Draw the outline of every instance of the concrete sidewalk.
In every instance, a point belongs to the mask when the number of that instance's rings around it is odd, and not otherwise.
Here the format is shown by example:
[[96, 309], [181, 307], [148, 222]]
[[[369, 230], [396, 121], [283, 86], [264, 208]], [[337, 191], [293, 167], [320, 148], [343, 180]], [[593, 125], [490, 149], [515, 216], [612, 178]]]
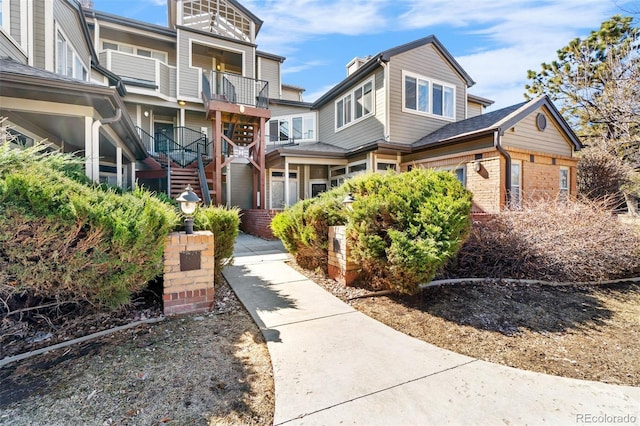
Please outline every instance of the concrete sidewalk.
[[441, 424], [518, 425], [557, 425], [590, 423], [609, 424], [640, 424], [640, 388], [621, 386], [563, 378], [519, 370], [478, 360], [441, 349], [398, 332], [356, 311], [287, 265], [285, 261], [288, 257], [280, 242], [267, 241], [241, 234], [235, 245], [235, 265], [224, 269], [224, 275], [265, 336], [272, 361], [275, 386], [275, 407], [274, 424], [326, 425], [341, 424], [380, 425], [437, 425]]

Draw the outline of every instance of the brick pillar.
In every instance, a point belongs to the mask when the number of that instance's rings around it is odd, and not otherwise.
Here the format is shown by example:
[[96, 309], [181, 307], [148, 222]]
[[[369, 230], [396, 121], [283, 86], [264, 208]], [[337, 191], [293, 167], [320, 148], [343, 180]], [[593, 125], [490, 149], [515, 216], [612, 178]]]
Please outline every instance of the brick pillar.
[[360, 269], [358, 265], [349, 260], [349, 253], [350, 249], [347, 245], [345, 231], [345, 226], [330, 226], [328, 232], [328, 273], [329, 277], [344, 285], [350, 286], [359, 275]]
[[167, 239], [164, 256], [164, 271], [163, 304], [165, 315], [195, 313], [208, 311], [212, 308], [214, 300], [214, 235], [209, 231], [199, 231], [189, 235], [183, 232], [175, 232], [170, 234]]

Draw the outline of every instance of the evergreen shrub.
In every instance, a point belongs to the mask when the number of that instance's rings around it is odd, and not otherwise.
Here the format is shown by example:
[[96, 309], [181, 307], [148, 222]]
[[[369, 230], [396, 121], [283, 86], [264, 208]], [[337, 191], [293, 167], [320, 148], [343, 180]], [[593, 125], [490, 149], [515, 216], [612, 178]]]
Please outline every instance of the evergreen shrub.
[[315, 198], [302, 200], [283, 212], [277, 214], [272, 220], [271, 228], [275, 236], [280, 239], [287, 250], [294, 255], [297, 263], [303, 268], [312, 270], [319, 269], [326, 273], [328, 258], [328, 226], [343, 225], [346, 221], [346, 213], [343, 208], [342, 202], [347, 189], [340, 187], [321, 194]]
[[212, 206], [198, 209], [194, 217], [194, 229], [211, 231], [214, 235], [215, 255], [215, 265], [216, 283], [220, 283], [222, 268], [232, 262], [234, 243], [239, 233], [240, 215], [240, 210], [237, 208], [229, 208], [218, 206]]
[[345, 182], [346, 189], [354, 195], [355, 199], [347, 226], [348, 243], [351, 247], [351, 258], [362, 267], [362, 279], [373, 288], [388, 289], [407, 294], [418, 293], [420, 283], [428, 282], [449, 259], [454, 257], [468, 235], [471, 223], [470, 214], [472, 195], [456, 178], [452, 173], [416, 168], [406, 173], [366, 174]]
[[82, 169], [82, 160], [63, 154], [46, 152], [46, 148], [41, 145], [23, 150], [11, 149], [7, 142], [0, 145], [0, 291], [4, 296], [18, 294], [61, 301], [87, 301], [98, 306], [115, 307], [128, 303], [131, 294], [140, 290], [151, 280], [162, 273], [162, 258], [166, 237], [176, 226], [178, 217], [174, 209], [141, 189], [119, 195], [113, 190], [87, 184], [78, 171]]
[[[468, 234], [470, 226], [471, 193], [464, 188], [451, 173], [417, 168], [407, 173], [364, 174], [348, 180], [342, 185], [312, 199], [303, 200], [275, 217], [271, 224], [273, 232], [295, 256], [298, 263], [308, 269], [322, 268], [326, 271], [328, 244], [328, 226], [347, 224], [347, 236], [352, 258], [362, 269], [361, 277], [365, 284], [378, 289], [389, 289], [402, 293], [416, 293], [420, 283], [431, 280], [438, 269], [449, 259], [454, 256]], [[355, 198], [351, 212], [343, 206], [342, 201], [347, 193], [352, 193]]]

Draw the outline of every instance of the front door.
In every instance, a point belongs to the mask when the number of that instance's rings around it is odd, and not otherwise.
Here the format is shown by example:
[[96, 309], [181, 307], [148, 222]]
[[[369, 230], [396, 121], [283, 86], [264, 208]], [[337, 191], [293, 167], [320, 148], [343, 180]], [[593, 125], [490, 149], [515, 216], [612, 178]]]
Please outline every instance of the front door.
[[173, 138], [174, 129], [173, 124], [169, 123], [155, 122], [154, 124], [154, 128], [155, 148], [156, 152], [167, 152], [170, 150], [176, 149], [172, 145], [174, 141]]

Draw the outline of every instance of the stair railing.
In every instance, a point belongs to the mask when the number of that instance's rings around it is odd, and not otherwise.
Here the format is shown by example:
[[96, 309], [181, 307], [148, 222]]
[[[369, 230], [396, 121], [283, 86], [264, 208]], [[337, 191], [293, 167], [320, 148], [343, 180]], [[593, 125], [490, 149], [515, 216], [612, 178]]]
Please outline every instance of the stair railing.
[[208, 184], [206, 177], [206, 173], [202, 159], [202, 155], [197, 155], [198, 169], [198, 173], [203, 202], [205, 206], [211, 206], [211, 196]]

